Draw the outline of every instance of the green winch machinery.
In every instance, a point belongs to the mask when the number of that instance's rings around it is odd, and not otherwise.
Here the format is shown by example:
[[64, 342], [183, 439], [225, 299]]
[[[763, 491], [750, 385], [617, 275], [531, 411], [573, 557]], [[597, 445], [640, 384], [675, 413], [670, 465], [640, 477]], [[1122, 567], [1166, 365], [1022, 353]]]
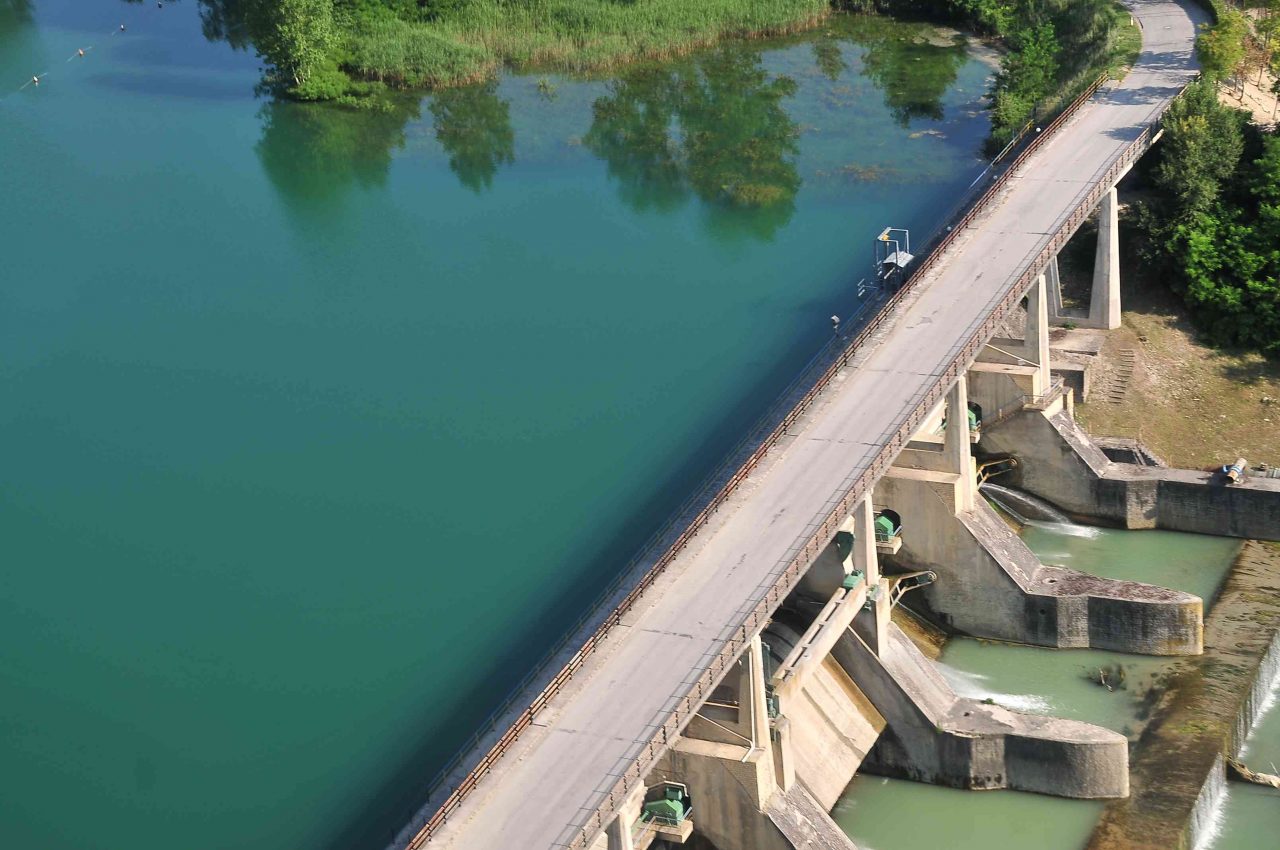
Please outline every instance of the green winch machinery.
[[683, 822], [688, 813], [688, 796], [686, 787], [677, 783], [663, 783], [662, 790], [663, 796], [659, 799], [645, 803], [642, 810], [642, 821], [677, 826]]

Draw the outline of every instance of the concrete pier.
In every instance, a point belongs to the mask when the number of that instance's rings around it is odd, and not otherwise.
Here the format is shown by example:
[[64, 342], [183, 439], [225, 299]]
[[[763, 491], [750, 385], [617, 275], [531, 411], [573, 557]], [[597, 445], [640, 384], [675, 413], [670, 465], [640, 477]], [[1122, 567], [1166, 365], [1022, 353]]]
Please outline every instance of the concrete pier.
[[[1038, 368], [1034, 378], [1032, 396], [1039, 397], [1048, 391], [1051, 383], [1050, 366], [1049, 331], [1047, 280], [1046, 274], [1042, 273], [1028, 293], [1027, 313], [1024, 336], [1024, 357]], [[1056, 259], [1053, 266], [1056, 270]]]
[[1107, 329], [1120, 328], [1121, 319], [1118, 204], [1116, 187], [1112, 187], [1104, 196], [1098, 210], [1098, 231], [1091, 299], [1086, 326]]
[[1103, 196], [1097, 210], [1097, 234], [1090, 300], [1088, 309], [1068, 308], [1063, 304], [1058, 258], [1054, 258], [1046, 268], [1046, 319], [1054, 324], [1071, 324], [1079, 327], [1109, 330], [1120, 327], [1122, 317], [1121, 310], [1119, 233], [1117, 190], [1113, 185]]
[[[947, 398], [946, 428], [942, 447], [928, 442], [932, 419], [876, 486], [875, 499], [900, 511], [905, 529], [901, 551], [885, 560], [900, 572], [933, 570], [940, 579], [919, 593], [926, 611], [946, 628], [974, 636], [1062, 648], [1087, 647], [1157, 655], [1194, 655], [1202, 651], [1202, 601], [1194, 595], [1146, 584], [1107, 579], [1060, 567], [1047, 567], [982, 499], [975, 498], [976, 473], [971, 454], [967, 417], [952, 415], [951, 410], [965, 410], [967, 381], [962, 377]], [[1003, 383], [1016, 390], [1011, 375], [978, 374], [993, 378], [992, 388]], [[1029, 328], [1037, 326], [1044, 300], [1037, 296], [1035, 315], [1027, 320]], [[1001, 433], [1004, 426], [986, 430]], [[1033, 341], [1038, 353], [1042, 342]], [[1015, 456], [1020, 448], [1009, 446]]]
[[889, 625], [887, 647], [878, 657], [851, 633], [835, 649], [839, 659], [851, 669], [879, 710], [889, 719], [889, 725], [868, 758], [867, 767], [871, 772], [968, 789], [1008, 788], [1076, 798], [1114, 798], [1128, 795], [1128, 746], [1124, 736], [1091, 724], [1014, 712], [1004, 708], [957, 696], [933, 665], [895, 625]]

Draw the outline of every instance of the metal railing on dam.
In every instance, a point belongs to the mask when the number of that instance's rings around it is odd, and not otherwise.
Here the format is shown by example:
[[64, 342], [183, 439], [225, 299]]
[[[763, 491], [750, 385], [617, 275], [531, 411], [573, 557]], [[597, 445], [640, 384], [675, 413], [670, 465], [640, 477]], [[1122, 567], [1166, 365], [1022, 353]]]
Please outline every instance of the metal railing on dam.
[[[652, 540], [606, 592], [604, 605], [591, 610], [569, 635], [578, 637], [595, 622], [595, 627], [539, 692], [526, 699], [526, 690], [549, 674], [548, 666], [538, 666], [442, 774], [429, 797], [437, 808], [406, 845], [420, 848], [429, 841], [540, 713], [577, 673], [612, 630], [789, 429], [801, 419], [834, 378], [867, 345], [931, 271], [939, 267], [949, 246], [991, 206], [1020, 167], [1068, 121], [1102, 84], [1098, 80], [1039, 133], [1031, 134], [1011, 162], [1001, 168], [988, 185], [976, 187], [966, 209], [930, 246], [913, 273], [896, 293], [871, 300], [846, 326], [867, 320], [855, 336], [834, 340], [785, 394], [784, 414], [772, 410], [763, 427], [752, 432], [731, 457], [728, 467], [720, 470]], [[883, 434], [879, 450], [865, 469], [844, 479], [834, 496], [807, 523], [777, 567], [777, 578], [733, 629], [721, 647], [646, 743], [637, 748], [611, 790], [600, 793], [593, 813], [558, 844], [578, 848], [603, 827], [626, 793], [642, 780], [752, 637], [766, 622], [859, 499], [883, 473], [927, 413], [939, 401], [1066, 240], [1088, 216], [1101, 197], [1149, 146], [1154, 128], [1146, 127], [1116, 157], [1080, 181], [1091, 187], [1058, 221], [1051, 235], [1018, 261], [1023, 272], [998, 292], [984, 308], [985, 320], [948, 353], [946, 370], [914, 400], [915, 406], [894, 434]], [[496, 718], [508, 716], [521, 701], [527, 704], [492, 744], [487, 739], [497, 732]], [[472, 768], [451, 787], [444, 785], [466, 766]], [[567, 640], [552, 651], [558, 661], [567, 650]], [[652, 563], [638, 578], [635, 572], [652, 559]]]

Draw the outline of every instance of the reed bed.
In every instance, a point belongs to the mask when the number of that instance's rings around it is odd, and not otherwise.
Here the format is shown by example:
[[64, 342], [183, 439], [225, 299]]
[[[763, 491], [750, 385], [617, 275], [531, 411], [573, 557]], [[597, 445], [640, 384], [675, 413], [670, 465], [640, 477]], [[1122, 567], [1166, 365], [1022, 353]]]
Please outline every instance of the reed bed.
[[638, 59], [661, 59], [689, 52], [724, 38], [784, 34], [813, 27], [831, 13], [830, 0], [522, 0], [473, 0], [429, 22], [413, 22], [390, 16], [356, 23], [343, 65], [352, 76], [403, 86], [445, 86], [474, 81], [502, 66], [539, 67], [576, 72], [607, 69]]

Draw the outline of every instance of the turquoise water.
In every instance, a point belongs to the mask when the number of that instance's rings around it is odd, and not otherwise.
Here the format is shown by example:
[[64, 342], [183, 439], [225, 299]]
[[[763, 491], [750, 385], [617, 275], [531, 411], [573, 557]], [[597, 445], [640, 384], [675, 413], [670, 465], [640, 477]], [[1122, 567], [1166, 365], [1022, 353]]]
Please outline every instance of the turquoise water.
[[725, 48], [606, 80], [517, 77], [363, 113], [258, 100], [255, 57], [202, 35], [218, 31], [213, 3], [8, 2], [0, 6], [0, 211], [5, 230], [0, 316], [1, 531], [8, 566], [0, 575], [0, 847], [52, 849], [379, 847], [421, 800], [426, 781], [827, 337], [829, 315], [853, 310], [874, 234], [887, 225], [927, 228], [979, 172], [990, 68], [949, 38], [878, 19], [847, 19], [802, 38]]
[[[1096, 724], [1133, 737], [1150, 710], [1163, 677], [1178, 663], [1174, 660], [1095, 650], [1055, 650], [965, 639], [949, 640], [941, 658], [942, 671], [959, 694], [979, 699], [993, 698], [996, 703], [1015, 710], [1051, 715]], [[1117, 666], [1123, 667], [1124, 681], [1109, 689], [1100, 683], [1099, 670], [1106, 670], [1109, 683]]]
[[1201, 597], [1207, 612], [1240, 549], [1240, 541], [1230, 538], [1157, 530], [1134, 531], [1074, 525], [1070, 526], [1033, 522], [1023, 529], [1022, 538], [1043, 563], [1064, 566], [1103, 577], [1150, 583], [1195, 594]]
[[857, 776], [831, 815], [861, 850], [1012, 850], [1023, 847], [1039, 850], [1077, 850], [1084, 845], [1103, 806], [1101, 802], [1069, 800], [1011, 791], [968, 791], [872, 776]]
[[[1011, 850], [1032, 846], [1049, 850], [1078, 850], [1086, 845], [1103, 803], [1057, 799], [1006, 791], [966, 792], [867, 776], [855, 778], [836, 810], [837, 819], [862, 850], [930, 850], [941, 847]], [[1094, 650], [1058, 650], [958, 638], [948, 640], [940, 659], [940, 670], [959, 695], [990, 700], [1014, 710], [1056, 716], [1100, 725], [1136, 739], [1156, 700], [1164, 678], [1179, 664], [1178, 660]], [[1084, 526], [1033, 524], [1023, 529], [1023, 539], [1042, 561], [1110, 577], [1155, 583], [1213, 598], [1239, 552], [1239, 541], [1171, 532], [1110, 530]], [[1252, 843], [1218, 844], [1216, 848], [1272, 846], [1261, 839], [1274, 819], [1251, 788], [1239, 794], [1233, 785], [1226, 807], [1222, 841], [1233, 841], [1234, 829]], [[1111, 689], [1100, 683], [1099, 671], [1105, 671]], [[1273, 710], [1263, 725], [1280, 715]]]
[[[1133, 736], [1141, 726], [1165, 677], [1179, 662], [1175, 659], [1093, 650], [1057, 650], [965, 639], [950, 640], [942, 654], [943, 671], [960, 694], [980, 699], [989, 697], [1010, 708], [1064, 717], [1100, 725]], [[1087, 526], [1032, 523], [1023, 528], [1022, 538], [1042, 561], [1113, 578], [1147, 582], [1200, 595], [1206, 602], [1206, 613], [1240, 549], [1239, 540], [1165, 531], [1130, 531]], [[1100, 683], [1101, 671], [1113, 686], [1109, 689]], [[1122, 667], [1124, 679], [1117, 681]]]

